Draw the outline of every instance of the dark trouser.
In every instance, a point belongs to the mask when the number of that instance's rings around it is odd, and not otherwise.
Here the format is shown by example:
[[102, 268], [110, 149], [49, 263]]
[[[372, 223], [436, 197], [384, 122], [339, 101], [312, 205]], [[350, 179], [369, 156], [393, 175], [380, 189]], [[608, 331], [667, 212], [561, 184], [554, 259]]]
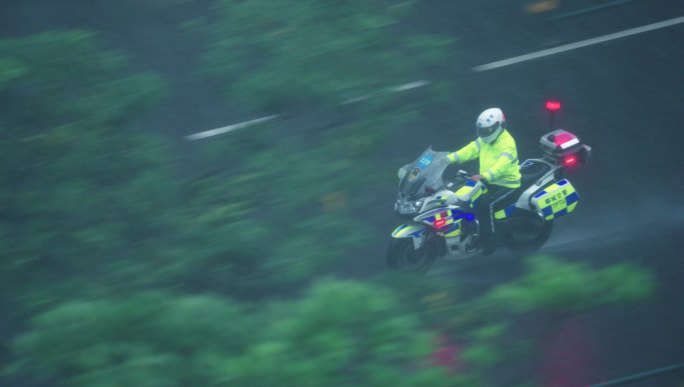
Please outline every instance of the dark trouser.
[[492, 204], [496, 205], [499, 200], [504, 200], [509, 199], [514, 200], [509, 196], [518, 189], [489, 184], [488, 189], [488, 193], [482, 196], [476, 201], [474, 209], [475, 214], [479, 222], [480, 232], [480, 239], [483, 244], [488, 244], [491, 240], [493, 232], [492, 227], [493, 220], [492, 211]]

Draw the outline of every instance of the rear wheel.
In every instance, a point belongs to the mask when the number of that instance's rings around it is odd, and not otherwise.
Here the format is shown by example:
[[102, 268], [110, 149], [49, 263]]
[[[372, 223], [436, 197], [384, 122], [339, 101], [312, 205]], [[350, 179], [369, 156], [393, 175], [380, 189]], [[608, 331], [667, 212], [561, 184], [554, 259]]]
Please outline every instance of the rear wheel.
[[511, 223], [502, 237], [505, 245], [513, 251], [527, 253], [535, 251], [542, 247], [550, 237], [553, 229], [553, 220], [546, 220], [534, 213], [528, 212], [520, 213], [511, 220]]
[[420, 273], [425, 273], [430, 270], [435, 260], [436, 256], [427, 249], [425, 244], [418, 249], [414, 248], [413, 238], [393, 238], [390, 242], [386, 258], [388, 266], [392, 269]]

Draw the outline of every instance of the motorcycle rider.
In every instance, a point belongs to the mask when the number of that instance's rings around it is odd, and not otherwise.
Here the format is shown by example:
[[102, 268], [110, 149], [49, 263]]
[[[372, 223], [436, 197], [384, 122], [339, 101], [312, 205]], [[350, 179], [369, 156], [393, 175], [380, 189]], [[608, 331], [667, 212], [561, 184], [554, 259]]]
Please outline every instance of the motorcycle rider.
[[505, 116], [500, 108], [489, 108], [482, 112], [476, 120], [476, 130], [478, 138], [457, 151], [448, 154], [447, 157], [451, 163], [462, 163], [479, 158], [479, 174], [473, 175], [471, 179], [477, 181], [483, 181], [488, 187], [488, 193], [482, 196], [475, 202], [474, 211], [480, 222], [480, 239], [485, 255], [489, 255], [495, 250], [497, 243], [494, 233], [492, 212], [495, 204], [509, 195], [521, 186], [521, 175], [519, 169], [516, 144], [514, 139], [507, 130], [507, 126]]

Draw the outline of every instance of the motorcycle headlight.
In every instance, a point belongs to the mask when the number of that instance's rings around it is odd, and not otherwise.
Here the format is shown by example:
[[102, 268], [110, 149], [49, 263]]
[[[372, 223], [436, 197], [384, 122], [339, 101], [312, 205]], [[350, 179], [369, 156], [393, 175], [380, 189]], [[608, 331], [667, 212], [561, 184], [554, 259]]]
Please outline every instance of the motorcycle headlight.
[[396, 210], [401, 214], [412, 214], [417, 212], [417, 210], [414, 204], [415, 203], [407, 202], [400, 202], [396, 203]]
[[403, 167], [399, 169], [397, 173], [399, 180], [402, 180], [407, 173], [407, 172], [406, 168]]

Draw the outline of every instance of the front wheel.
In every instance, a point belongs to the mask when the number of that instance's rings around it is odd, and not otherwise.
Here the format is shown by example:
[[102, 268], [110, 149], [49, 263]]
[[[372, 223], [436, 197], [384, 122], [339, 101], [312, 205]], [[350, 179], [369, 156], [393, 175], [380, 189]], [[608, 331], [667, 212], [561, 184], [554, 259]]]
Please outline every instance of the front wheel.
[[429, 253], [424, 244], [419, 249], [415, 249], [412, 238], [393, 238], [390, 242], [386, 258], [388, 265], [391, 269], [419, 273], [423, 274], [429, 271], [435, 260], [436, 256]]
[[528, 253], [536, 251], [546, 243], [552, 233], [553, 227], [553, 220], [545, 220], [536, 214], [528, 213], [523, 214], [513, 219], [514, 222], [503, 236], [504, 243], [507, 247], [516, 252]]

